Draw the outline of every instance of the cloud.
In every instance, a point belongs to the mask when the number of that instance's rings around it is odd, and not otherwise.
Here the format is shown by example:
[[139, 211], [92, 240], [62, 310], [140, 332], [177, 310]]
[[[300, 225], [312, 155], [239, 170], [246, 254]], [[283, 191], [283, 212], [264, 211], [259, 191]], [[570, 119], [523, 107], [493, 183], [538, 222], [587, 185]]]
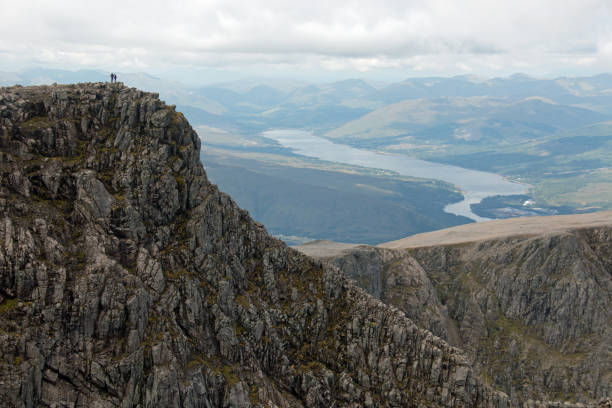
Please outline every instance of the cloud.
[[551, 64], [566, 64], [567, 69], [610, 69], [612, 60], [612, 12], [607, 0], [524, 0], [502, 1], [478, 0], [409, 0], [387, 1], [337, 0], [284, 1], [186, 0], [182, 2], [118, 0], [91, 2], [69, 0], [16, 2], [0, 0], [4, 16], [0, 31], [0, 55], [13, 65], [48, 64], [60, 67], [120, 67], [126, 69], [170, 68], [180, 66], [233, 67], [272, 67], [276, 68], [365, 71], [390, 68], [433, 73], [499, 71], [519, 68], [536, 73], [550, 68]]

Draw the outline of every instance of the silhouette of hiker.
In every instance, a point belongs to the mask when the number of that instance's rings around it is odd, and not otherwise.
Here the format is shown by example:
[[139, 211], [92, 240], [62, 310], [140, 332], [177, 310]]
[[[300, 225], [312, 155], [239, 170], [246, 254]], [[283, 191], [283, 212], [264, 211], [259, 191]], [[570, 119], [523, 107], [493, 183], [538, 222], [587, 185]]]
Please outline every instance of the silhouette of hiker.
[[113, 83], [114, 77], [114, 73], [110, 73], [110, 74], [111, 81], [109, 82]]
[[114, 78], [114, 82], [117, 83], [117, 75], [115, 74], [113, 74]]

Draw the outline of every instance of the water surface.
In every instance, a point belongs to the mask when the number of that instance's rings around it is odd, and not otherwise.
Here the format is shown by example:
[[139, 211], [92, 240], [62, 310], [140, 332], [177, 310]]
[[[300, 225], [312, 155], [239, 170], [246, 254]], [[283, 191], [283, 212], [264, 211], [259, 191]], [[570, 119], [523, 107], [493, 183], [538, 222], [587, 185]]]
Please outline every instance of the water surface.
[[301, 130], [270, 130], [262, 133], [262, 136], [275, 140], [284, 147], [288, 148], [297, 154], [328, 161], [394, 171], [400, 175], [441, 180], [453, 184], [460, 190], [464, 197], [462, 201], [447, 205], [444, 210], [449, 213], [468, 217], [476, 221], [488, 220], [488, 218], [480, 217], [472, 212], [470, 206], [489, 196], [523, 194], [527, 191], [527, 187], [521, 184], [508, 181], [496, 174], [416, 159], [400, 154], [389, 154], [354, 148], [346, 145], [334, 143], [321, 137], [315, 136], [312, 132]]

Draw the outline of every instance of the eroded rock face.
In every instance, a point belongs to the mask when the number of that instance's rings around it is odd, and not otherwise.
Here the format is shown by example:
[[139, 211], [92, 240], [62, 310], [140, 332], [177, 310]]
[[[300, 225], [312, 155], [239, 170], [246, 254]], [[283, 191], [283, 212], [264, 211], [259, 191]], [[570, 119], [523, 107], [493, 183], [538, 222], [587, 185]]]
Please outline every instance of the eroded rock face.
[[0, 88], [0, 405], [23, 407], [46, 406], [137, 407], [421, 407], [509, 407], [507, 396], [482, 384], [461, 352], [409, 321], [401, 311], [375, 300], [348, 281], [338, 269], [310, 259], [267, 235], [266, 231], [207, 180], [199, 158], [200, 140], [181, 114], [168, 107], [154, 95], [114, 84], [84, 84], [67, 86]]
[[[326, 259], [341, 268], [361, 286], [385, 302], [397, 307], [420, 326], [427, 329], [465, 351], [472, 366], [481, 379], [508, 394], [516, 404], [530, 400], [565, 400], [590, 404], [595, 404], [612, 396], [612, 257], [612, 219], [611, 226], [580, 229], [527, 238], [514, 237], [471, 243], [398, 250], [360, 246]], [[373, 286], [370, 282], [381, 282]]]

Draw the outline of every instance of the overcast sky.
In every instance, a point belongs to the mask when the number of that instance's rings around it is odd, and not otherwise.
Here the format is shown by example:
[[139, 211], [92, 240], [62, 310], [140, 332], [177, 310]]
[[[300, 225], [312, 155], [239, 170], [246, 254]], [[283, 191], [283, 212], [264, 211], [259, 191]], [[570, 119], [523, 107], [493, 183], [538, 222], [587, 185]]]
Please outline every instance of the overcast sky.
[[0, 71], [14, 71], [33, 66], [73, 69], [88, 68], [123, 71], [139, 71], [179, 75], [191, 70], [252, 75], [363, 77], [386, 79], [394, 77], [470, 74], [485, 76], [502, 76], [517, 72], [538, 76], [583, 75], [612, 71], [612, 0], [421, 0], [371, 1], [317, 0], [299, 1], [255, 0], [113, 1], [55, 0], [51, 1], [15, 0], [0, 0]]

